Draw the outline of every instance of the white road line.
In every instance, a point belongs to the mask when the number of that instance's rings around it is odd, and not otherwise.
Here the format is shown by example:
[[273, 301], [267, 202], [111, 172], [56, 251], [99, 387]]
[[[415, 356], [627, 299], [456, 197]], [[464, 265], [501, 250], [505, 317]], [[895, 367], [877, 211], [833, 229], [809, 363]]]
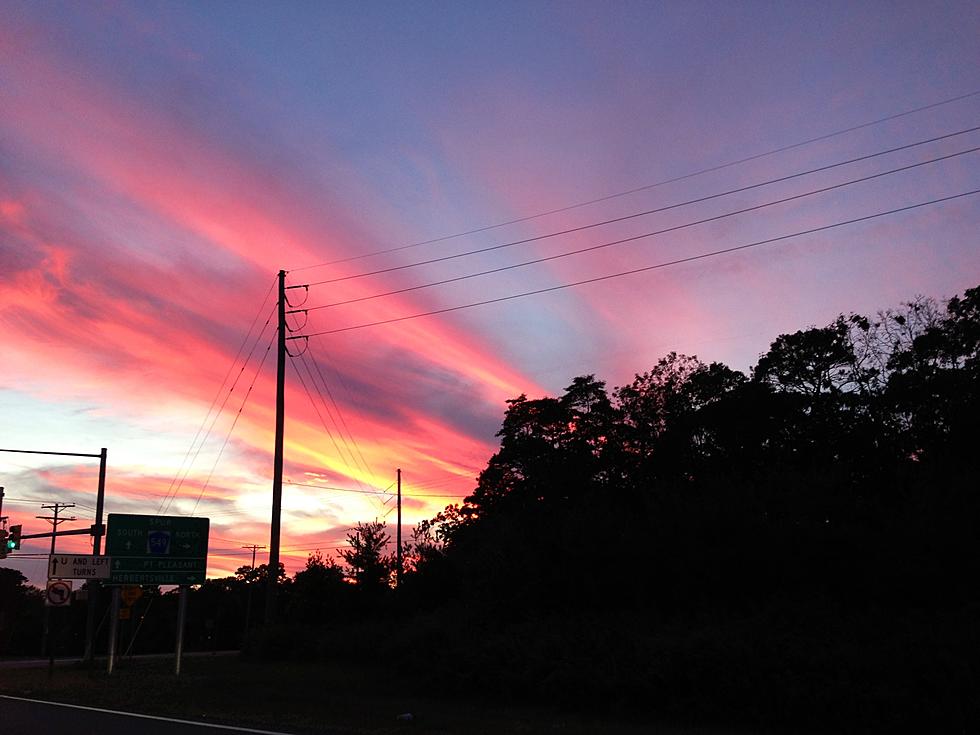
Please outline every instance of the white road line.
[[100, 708], [12, 696], [0, 694], [0, 699], [5, 699], [74, 709], [128, 717], [213, 728], [248, 733], [254, 733], [258, 735], [295, 735], [291, 733], [258, 729], [187, 720], [129, 712], [118, 711]]

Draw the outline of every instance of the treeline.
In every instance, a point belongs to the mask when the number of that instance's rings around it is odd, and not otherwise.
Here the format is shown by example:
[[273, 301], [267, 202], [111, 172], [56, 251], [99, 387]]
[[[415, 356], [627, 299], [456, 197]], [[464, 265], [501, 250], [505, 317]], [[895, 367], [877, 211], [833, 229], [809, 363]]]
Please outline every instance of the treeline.
[[[576, 378], [560, 397], [511, 399], [499, 433], [500, 443], [469, 497], [420, 527], [401, 594], [410, 609], [432, 609], [411, 628], [392, 633], [383, 655], [430, 661], [424, 676], [432, 684], [468, 693], [519, 694], [578, 705], [653, 709], [661, 715], [755, 725], [900, 730], [915, 723], [934, 729], [968, 729], [979, 725], [980, 637], [975, 621], [980, 610], [980, 443], [980, 287], [942, 304], [923, 297], [873, 316], [843, 314], [830, 324], [779, 336], [748, 373], [672, 353], [628, 384], [610, 390], [592, 375]], [[324, 653], [348, 649], [340, 636], [324, 635]]]
[[427, 595], [455, 595], [509, 608], [544, 610], [642, 608], [667, 617], [746, 612], [778, 602], [933, 609], [976, 599], [978, 491], [977, 475], [980, 428], [980, 288], [940, 306], [922, 298], [876, 316], [842, 315], [830, 325], [779, 336], [748, 375], [725, 366], [671, 353], [648, 372], [611, 391], [592, 375], [576, 378], [561, 397], [509, 400], [496, 451], [464, 504], [448, 508], [424, 528], [433, 543], [423, 548], [416, 574]]

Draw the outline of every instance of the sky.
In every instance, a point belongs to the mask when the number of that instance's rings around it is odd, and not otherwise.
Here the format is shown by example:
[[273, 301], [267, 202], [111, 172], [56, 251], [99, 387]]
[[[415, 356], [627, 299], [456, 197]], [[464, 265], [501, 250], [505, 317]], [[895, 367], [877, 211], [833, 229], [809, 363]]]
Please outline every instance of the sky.
[[[595, 374], [611, 387], [626, 384], [672, 349], [747, 371], [776, 336], [854, 312], [871, 314], [921, 294], [943, 299], [980, 284], [979, 188], [980, 107], [980, 8], [975, 2], [416, 2], [0, 2], [0, 448], [90, 453], [108, 448], [106, 512], [210, 517], [209, 576], [225, 576], [251, 560], [245, 544], [268, 545], [275, 405], [274, 284], [278, 270], [288, 271], [291, 337], [287, 362], [283, 562], [293, 574], [315, 549], [332, 556], [358, 521], [385, 520], [394, 537], [393, 483], [402, 469], [405, 530], [469, 493], [490, 456], [509, 397], [557, 395], [578, 375]], [[0, 452], [3, 513], [30, 534], [49, 530], [41, 504], [76, 503], [63, 530], [93, 523], [98, 461]], [[459, 307], [683, 259], [921, 204], [925, 205], [711, 257], [470, 308]], [[48, 540], [36, 540], [3, 563], [41, 581]], [[942, 136], [946, 138], [789, 179], [783, 178]], [[90, 542], [77, 535], [58, 539], [58, 550], [83, 552]]]

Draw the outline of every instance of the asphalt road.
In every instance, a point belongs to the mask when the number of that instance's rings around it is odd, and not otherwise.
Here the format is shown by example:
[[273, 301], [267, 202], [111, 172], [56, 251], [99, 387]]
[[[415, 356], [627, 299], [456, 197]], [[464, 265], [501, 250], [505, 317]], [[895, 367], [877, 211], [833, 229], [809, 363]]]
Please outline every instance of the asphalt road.
[[238, 733], [257, 735], [287, 735], [271, 731], [211, 724], [62, 704], [0, 695], [0, 722], [5, 733], [22, 732], [62, 733], [69, 735], [232, 735]]

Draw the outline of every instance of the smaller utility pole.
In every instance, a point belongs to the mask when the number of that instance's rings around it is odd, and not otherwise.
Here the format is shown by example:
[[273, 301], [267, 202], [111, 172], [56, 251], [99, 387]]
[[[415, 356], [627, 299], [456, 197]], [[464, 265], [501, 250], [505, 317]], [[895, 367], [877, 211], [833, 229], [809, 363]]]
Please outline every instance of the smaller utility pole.
[[402, 542], [401, 538], [402, 528], [402, 516], [401, 507], [402, 503], [401, 486], [401, 469], [396, 469], [397, 477], [397, 516], [396, 539], [396, 587], [400, 588], [402, 577]]
[[[247, 638], [248, 632], [250, 628], [250, 613], [252, 604], [253, 584], [255, 579], [246, 582], [248, 591], [247, 596], [246, 612], [245, 617], [245, 637]], [[241, 546], [244, 549], [252, 551], [252, 559], [250, 568], [253, 574], [255, 573], [256, 551], [260, 549], [266, 549], [266, 545], [259, 545], [254, 544]]]
[[240, 548], [253, 551], [252, 552], [251, 570], [255, 570], [256, 552], [259, 549], [264, 549], [268, 548], [264, 545], [244, 545]]
[[50, 552], [54, 556], [57, 534], [57, 529], [60, 524], [64, 522], [76, 521], [78, 519], [73, 516], [69, 518], [59, 518], [60, 511], [75, 507], [75, 503], [64, 503], [56, 502], [51, 505], [42, 505], [42, 509], [52, 510], [53, 516], [36, 516], [36, 518], [47, 521], [52, 524], [52, 532]]
[[[56, 502], [50, 505], [42, 505], [42, 509], [53, 511], [53, 516], [36, 516], [36, 518], [47, 521], [52, 524], [50, 555], [55, 554], [58, 527], [61, 523], [78, 520], [74, 516], [67, 518], [59, 518], [60, 511], [75, 507], [75, 503], [64, 503]], [[49, 679], [53, 673], [54, 661], [54, 645], [51, 639], [51, 608], [46, 604], [44, 608], [43, 621], [43, 632], [42, 655], [47, 654], [49, 658]]]

